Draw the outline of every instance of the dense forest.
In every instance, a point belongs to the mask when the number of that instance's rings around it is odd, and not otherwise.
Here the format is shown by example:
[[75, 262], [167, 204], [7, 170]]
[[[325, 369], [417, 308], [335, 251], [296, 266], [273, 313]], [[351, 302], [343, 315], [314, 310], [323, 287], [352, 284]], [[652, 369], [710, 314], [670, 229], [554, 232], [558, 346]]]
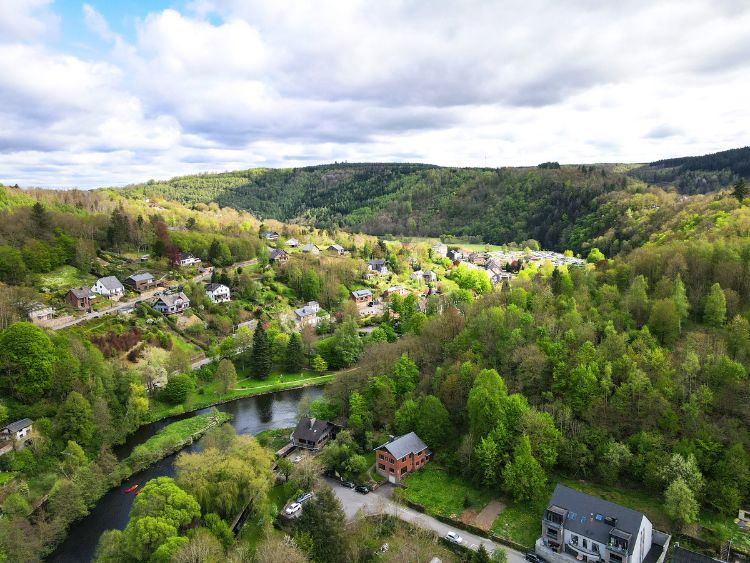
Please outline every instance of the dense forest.
[[596, 165], [566, 166], [546, 162], [534, 168], [448, 168], [414, 164], [335, 164], [293, 169], [261, 169], [181, 177], [164, 182], [152, 181], [123, 190], [130, 196], [163, 197], [187, 203], [213, 203], [251, 211], [260, 216], [313, 225], [321, 228], [338, 227], [379, 235], [418, 236], [455, 236], [478, 242], [498, 244], [534, 239], [547, 249], [586, 252], [598, 237], [610, 238], [608, 250], [618, 252], [629, 239], [628, 231], [638, 230], [638, 245], [648, 240], [683, 201], [674, 194], [702, 194], [722, 190], [748, 174], [748, 148], [699, 157], [658, 161], [645, 166]]
[[750, 147], [744, 147], [701, 156], [666, 159], [653, 162], [645, 166], [637, 167], [630, 171], [631, 175], [643, 181], [661, 185], [672, 184], [682, 193], [689, 194], [706, 193], [726, 187], [741, 177], [750, 179]]

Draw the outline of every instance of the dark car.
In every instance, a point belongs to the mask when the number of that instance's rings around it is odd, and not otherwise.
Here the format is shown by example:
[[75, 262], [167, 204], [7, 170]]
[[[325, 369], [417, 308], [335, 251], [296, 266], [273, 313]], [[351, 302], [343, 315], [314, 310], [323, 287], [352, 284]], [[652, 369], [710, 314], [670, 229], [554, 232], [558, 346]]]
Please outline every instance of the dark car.
[[341, 484], [342, 486], [350, 489], [354, 489], [356, 486], [355, 484], [349, 481], [342, 481]]
[[369, 487], [368, 487], [364, 485], [358, 485], [360, 486], [356, 486], [355, 491], [362, 494], [368, 494], [370, 491]]
[[533, 563], [546, 563], [545, 559], [538, 555], [534, 552], [527, 552], [525, 555], [525, 559], [530, 562]]

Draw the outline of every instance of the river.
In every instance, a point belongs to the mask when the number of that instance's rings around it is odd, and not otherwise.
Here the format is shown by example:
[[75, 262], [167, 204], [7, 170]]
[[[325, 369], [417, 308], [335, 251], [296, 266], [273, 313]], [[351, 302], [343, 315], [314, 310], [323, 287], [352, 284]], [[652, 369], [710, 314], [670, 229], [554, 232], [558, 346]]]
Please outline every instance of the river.
[[[106, 493], [88, 515], [71, 526], [66, 539], [46, 561], [57, 563], [80, 563], [92, 560], [99, 538], [104, 531], [111, 529], [124, 529], [127, 524], [130, 510], [135, 498], [133, 494], [123, 494], [123, 490], [135, 484], [143, 485], [150, 479], [161, 476], [174, 476], [174, 455], [164, 459], [126, 480], [121, 486]], [[218, 410], [232, 414], [233, 418], [231, 422], [238, 434], [255, 434], [268, 429], [294, 426], [297, 421], [297, 411], [300, 401], [304, 398], [316, 399], [322, 395], [323, 387], [308, 387], [303, 389], [290, 390], [243, 398], [215, 406]], [[128, 438], [115, 452], [119, 459], [127, 456], [133, 448], [142, 443], [170, 422], [210, 411], [210, 407], [198, 411], [143, 426]], [[181, 451], [194, 451], [200, 447], [198, 443]]]

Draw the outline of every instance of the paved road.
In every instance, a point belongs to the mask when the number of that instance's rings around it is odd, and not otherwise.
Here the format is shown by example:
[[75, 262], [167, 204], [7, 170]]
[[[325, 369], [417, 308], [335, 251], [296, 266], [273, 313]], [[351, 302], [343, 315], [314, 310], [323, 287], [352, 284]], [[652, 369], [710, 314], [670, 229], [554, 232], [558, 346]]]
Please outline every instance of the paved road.
[[348, 520], [352, 520], [359, 510], [363, 510], [367, 514], [388, 513], [420, 527], [432, 530], [443, 537], [450, 531], [456, 532], [464, 539], [464, 543], [473, 549], [478, 549], [479, 545], [483, 545], [490, 553], [499, 548], [505, 549], [509, 563], [525, 563], [524, 554], [501, 545], [487, 539], [451, 526], [422, 513], [395, 502], [391, 498], [393, 487], [389, 485], [381, 486], [378, 490], [366, 495], [360, 494], [351, 489], [343, 487], [335, 480], [326, 478], [326, 482], [330, 485], [343, 506]]

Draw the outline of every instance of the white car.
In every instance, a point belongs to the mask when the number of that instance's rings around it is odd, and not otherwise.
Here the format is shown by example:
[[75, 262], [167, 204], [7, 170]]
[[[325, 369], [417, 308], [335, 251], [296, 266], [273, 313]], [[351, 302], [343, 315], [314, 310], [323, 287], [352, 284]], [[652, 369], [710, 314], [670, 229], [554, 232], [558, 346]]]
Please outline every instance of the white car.
[[302, 506], [300, 503], [295, 502], [290, 505], [287, 508], [285, 512], [289, 515], [292, 515], [296, 513], [300, 510], [301, 510]]
[[302, 461], [302, 457], [298, 455], [299, 456], [295, 456], [292, 460], [292, 462], [296, 464]]
[[456, 544], [462, 544], [464, 540], [463, 539], [458, 533], [451, 531], [446, 534], [445, 538], [446, 540]]

